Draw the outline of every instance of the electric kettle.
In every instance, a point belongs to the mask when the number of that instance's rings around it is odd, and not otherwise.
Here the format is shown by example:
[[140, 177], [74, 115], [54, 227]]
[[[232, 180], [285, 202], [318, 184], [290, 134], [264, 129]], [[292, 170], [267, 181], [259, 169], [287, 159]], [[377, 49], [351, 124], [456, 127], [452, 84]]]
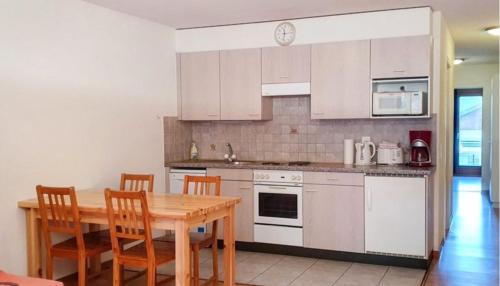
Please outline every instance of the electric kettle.
[[372, 160], [376, 153], [376, 148], [374, 143], [370, 141], [370, 137], [362, 137], [362, 141], [361, 143], [357, 143], [355, 144], [356, 154], [356, 159], [355, 164], [358, 165], [369, 165], [373, 164]]

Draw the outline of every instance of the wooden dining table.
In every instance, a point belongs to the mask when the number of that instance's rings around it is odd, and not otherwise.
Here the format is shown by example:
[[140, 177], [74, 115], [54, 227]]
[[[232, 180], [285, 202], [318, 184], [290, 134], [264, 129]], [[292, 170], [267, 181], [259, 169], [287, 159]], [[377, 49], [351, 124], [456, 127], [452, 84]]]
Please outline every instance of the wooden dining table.
[[[178, 194], [156, 193], [147, 193], [147, 199], [153, 227], [154, 229], [175, 231], [175, 276], [176, 286], [183, 286], [190, 285], [190, 253], [189, 232], [192, 227], [206, 224], [219, 219], [223, 219], [224, 241], [224, 285], [235, 285], [235, 248], [234, 227], [235, 207], [242, 199], [235, 197], [186, 195]], [[26, 211], [27, 254], [28, 275], [32, 277], [42, 277], [41, 260], [41, 244], [40, 221], [37, 199], [29, 199], [18, 202], [18, 206]], [[76, 192], [81, 219], [81, 223], [87, 223], [93, 225], [107, 225], [108, 221], [104, 194], [104, 190], [83, 190]]]

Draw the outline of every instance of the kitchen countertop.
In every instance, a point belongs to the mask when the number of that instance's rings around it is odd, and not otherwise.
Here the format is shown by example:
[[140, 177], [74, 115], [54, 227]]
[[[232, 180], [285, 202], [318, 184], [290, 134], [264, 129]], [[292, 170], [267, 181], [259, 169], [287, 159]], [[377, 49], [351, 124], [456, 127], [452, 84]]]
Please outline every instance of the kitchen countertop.
[[339, 172], [360, 173], [371, 174], [394, 175], [414, 175], [421, 176], [433, 174], [434, 167], [412, 167], [405, 165], [373, 165], [367, 166], [345, 165], [342, 163], [316, 163], [312, 162], [308, 165], [302, 166], [290, 166], [286, 164], [276, 165], [262, 165], [263, 161], [241, 161], [241, 164], [231, 164], [221, 160], [189, 160], [185, 161], [166, 162], [165, 166], [172, 168], [217, 168], [240, 169], [280, 170], [300, 171], [323, 172]]

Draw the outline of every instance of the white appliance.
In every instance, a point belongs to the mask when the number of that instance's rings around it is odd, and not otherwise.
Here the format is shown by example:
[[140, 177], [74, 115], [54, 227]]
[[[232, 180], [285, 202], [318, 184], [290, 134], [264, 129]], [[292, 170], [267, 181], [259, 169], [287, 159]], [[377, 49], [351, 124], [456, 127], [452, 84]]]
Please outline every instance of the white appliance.
[[380, 164], [391, 165], [398, 164], [402, 164], [403, 162], [403, 153], [402, 148], [398, 147], [394, 148], [387, 148], [379, 147], [378, 151], [377, 152], [377, 163]]
[[[183, 191], [184, 182], [184, 178], [186, 175], [193, 176], [206, 176], [206, 169], [193, 169], [175, 168], [171, 168], [169, 172], [169, 183], [170, 188], [168, 192], [173, 193], [181, 194]], [[193, 188], [193, 186], [189, 187]]]
[[358, 165], [369, 165], [373, 164], [372, 160], [376, 153], [376, 148], [375, 143], [371, 142], [371, 138], [367, 136], [364, 136], [361, 143], [357, 143], [355, 144], [356, 154], [356, 159], [355, 164]]
[[372, 99], [372, 115], [379, 116], [416, 115], [423, 115], [427, 113], [427, 93], [422, 91], [410, 92], [401, 91], [403, 92], [374, 92]]
[[[178, 168], [171, 168], [169, 172], [169, 180], [170, 186], [169, 192], [173, 194], [183, 194], [184, 178], [186, 175], [193, 176], [206, 176], [206, 169], [200, 169]], [[205, 233], [207, 230], [206, 224], [201, 226], [191, 228], [191, 232]], [[192, 184], [189, 188], [189, 192], [194, 192], [194, 185]]]
[[426, 191], [427, 181], [426, 177], [399, 177], [377, 176], [365, 176], [365, 247], [366, 253], [423, 258], [427, 257], [426, 250]]
[[303, 82], [301, 83], [290, 83], [268, 84], [262, 84], [262, 96], [276, 96], [299, 95], [310, 95], [310, 82]]
[[401, 149], [400, 144], [387, 141], [381, 141], [383, 142], [379, 143], [379, 147], [377, 151], [377, 163], [380, 164], [392, 165], [395, 164], [402, 164], [404, 161], [404, 156], [402, 148]]
[[303, 172], [295, 171], [259, 170], [254, 170], [254, 241], [257, 242], [298, 246], [303, 246], [302, 194]]

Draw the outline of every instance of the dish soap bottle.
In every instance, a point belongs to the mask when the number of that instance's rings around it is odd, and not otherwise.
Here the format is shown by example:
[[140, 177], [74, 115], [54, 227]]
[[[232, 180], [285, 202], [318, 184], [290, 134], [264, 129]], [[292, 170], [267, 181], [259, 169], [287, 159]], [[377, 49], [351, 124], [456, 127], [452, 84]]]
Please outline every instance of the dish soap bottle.
[[190, 159], [193, 160], [198, 160], [199, 158], [199, 150], [195, 142], [193, 141], [191, 145], [190, 152]]

